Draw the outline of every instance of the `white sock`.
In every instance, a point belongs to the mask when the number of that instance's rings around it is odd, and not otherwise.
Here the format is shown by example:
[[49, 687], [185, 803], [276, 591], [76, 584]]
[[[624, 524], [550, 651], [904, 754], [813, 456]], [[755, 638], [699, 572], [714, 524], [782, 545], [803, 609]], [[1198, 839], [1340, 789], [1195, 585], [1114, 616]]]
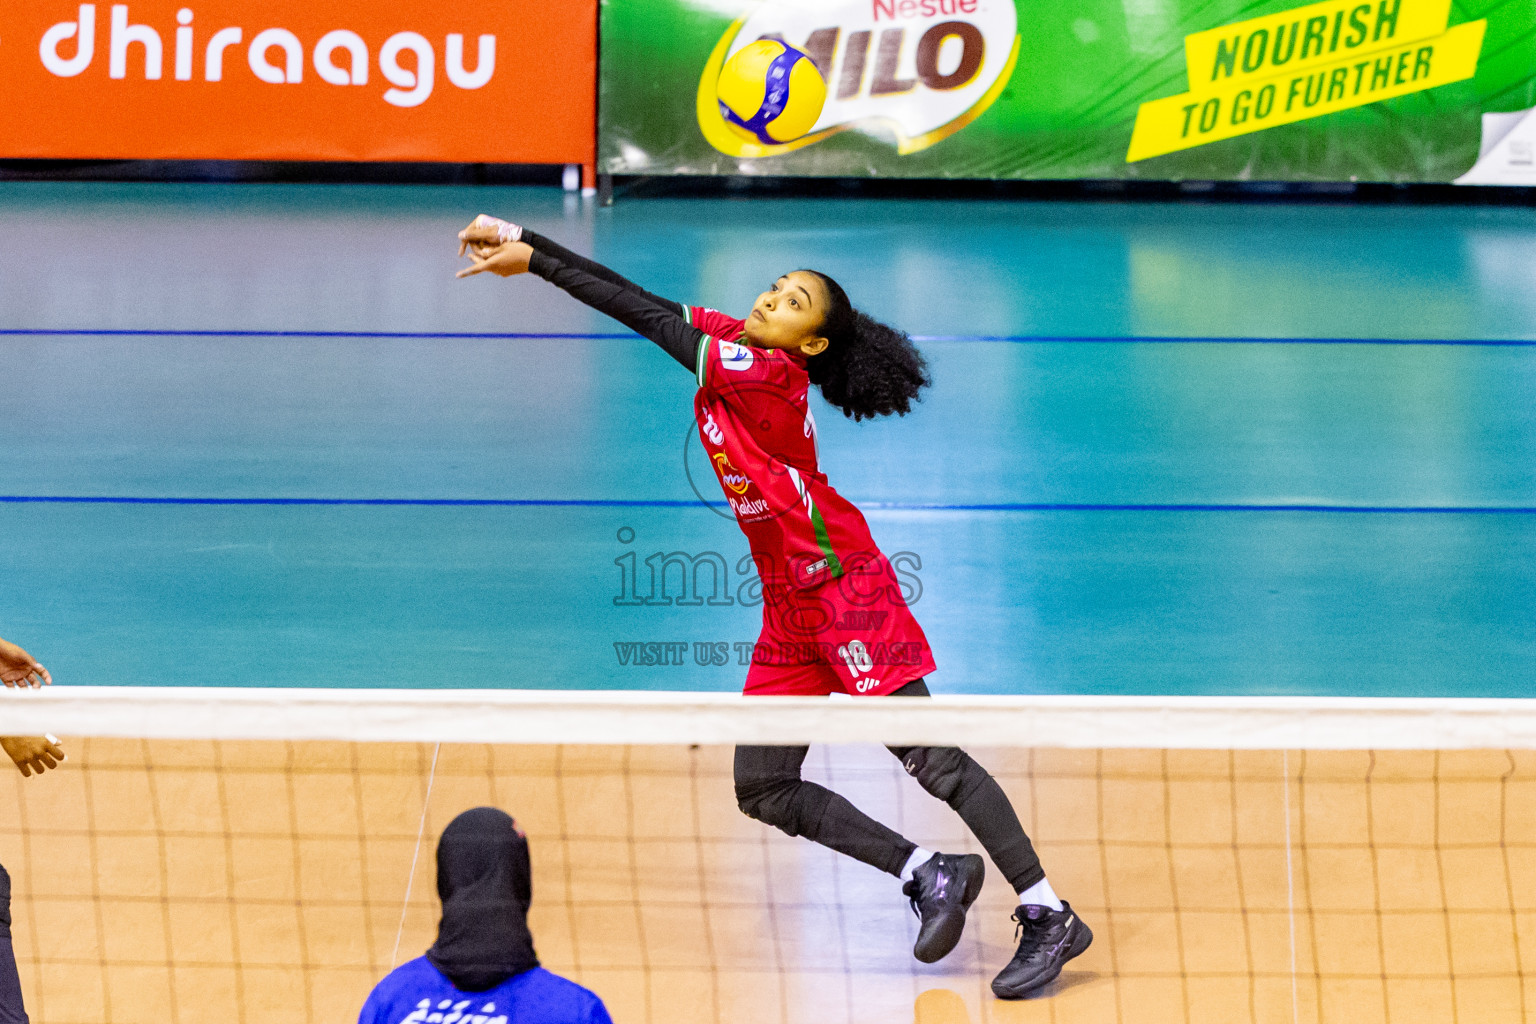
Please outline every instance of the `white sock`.
[[916, 868], [925, 863], [935, 855], [932, 851], [917, 847], [908, 859], [901, 871], [899, 879], [903, 882], [910, 881]]
[[1046, 907], [1055, 911], [1063, 911], [1063, 906], [1047, 879], [1043, 878], [1038, 882], [1018, 894], [1020, 904], [1026, 906], [1034, 905]]

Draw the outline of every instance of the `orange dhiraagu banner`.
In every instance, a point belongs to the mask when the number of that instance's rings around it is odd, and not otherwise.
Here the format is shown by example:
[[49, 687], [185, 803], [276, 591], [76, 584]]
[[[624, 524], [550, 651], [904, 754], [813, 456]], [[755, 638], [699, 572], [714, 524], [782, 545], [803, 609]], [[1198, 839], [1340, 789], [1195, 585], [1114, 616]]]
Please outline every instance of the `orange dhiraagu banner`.
[[0, 158], [245, 159], [555, 163], [592, 163], [595, 143], [596, 0], [543, 0], [539, 4], [476, 0], [143, 0], [81, 4], [76, 0], [5, 0], [0, 5]]

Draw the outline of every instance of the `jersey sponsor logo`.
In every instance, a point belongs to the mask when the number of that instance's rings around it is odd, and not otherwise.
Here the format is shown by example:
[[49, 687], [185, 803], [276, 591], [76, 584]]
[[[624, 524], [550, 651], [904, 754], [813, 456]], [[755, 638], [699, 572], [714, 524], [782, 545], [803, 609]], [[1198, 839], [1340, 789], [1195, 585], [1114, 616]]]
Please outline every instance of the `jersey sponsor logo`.
[[413, 1012], [400, 1020], [398, 1024], [424, 1024], [428, 1022], [455, 1022], [459, 1024], [507, 1024], [509, 1018], [504, 1014], [490, 1015], [496, 1013], [495, 1003], [485, 1003], [477, 1013], [472, 1007], [473, 1000], [459, 1000], [443, 999], [434, 1007], [429, 999], [422, 999], [416, 1006]]
[[721, 362], [725, 369], [735, 371], [744, 371], [751, 368], [755, 357], [750, 347], [722, 340], [718, 343]]
[[881, 680], [877, 678], [861, 678], [855, 684], [856, 691], [859, 693], [866, 693], [878, 688], [881, 684]]
[[712, 459], [723, 484], [732, 491], [739, 495], [744, 495], [749, 488], [751, 482], [748, 476], [734, 467], [725, 452], [713, 454]]
[[805, 575], [809, 576], [820, 572], [826, 569], [828, 565], [828, 560], [824, 558], [806, 567], [805, 571]]
[[771, 508], [764, 499], [743, 499], [729, 498], [728, 502], [732, 510], [738, 518], [747, 521], [755, 521], [771, 517]]
[[711, 413], [706, 412], [704, 422], [701, 428], [702, 432], [709, 442], [718, 446], [724, 443], [724, 433], [714, 419]]

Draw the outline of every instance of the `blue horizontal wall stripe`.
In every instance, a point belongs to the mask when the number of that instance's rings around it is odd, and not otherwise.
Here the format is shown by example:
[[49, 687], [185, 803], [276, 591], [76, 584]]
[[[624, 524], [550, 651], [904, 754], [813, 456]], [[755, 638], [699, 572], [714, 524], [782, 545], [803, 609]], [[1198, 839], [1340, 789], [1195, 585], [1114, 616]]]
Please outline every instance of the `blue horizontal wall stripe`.
[[[1226, 512], [1429, 515], [1536, 515], [1536, 506], [1452, 506], [1220, 503], [914, 503], [870, 501], [857, 503], [867, 511], [958, 512], [1122, 512], [1159, 513]], [[704, 504], [694, 499], [490, 499], [450, 498], [213, 497], [0, 495], [0, 504], [166, 505], [193, 506], [300, 506], [614, 508], [685, 508]], [[723, 507], [723, 503], [709, 502], [710, 507]]]
[[[283, 338], [409, 340], [618, 340], [636, 337], [631, 333], [551, 332], [456, 332], [272, 330], [76, 329], [0, 328], [0, 337], [58, 337]], [[1354, 345], [1391, 346], [1536, 347], [1536, 339], [1458, 339], [1262, 337], [1095, 336], [1013, 335], [912, 335], [916, 342], [1000, 343], [1023, 344], [1210, 344], [1233, 345]]]

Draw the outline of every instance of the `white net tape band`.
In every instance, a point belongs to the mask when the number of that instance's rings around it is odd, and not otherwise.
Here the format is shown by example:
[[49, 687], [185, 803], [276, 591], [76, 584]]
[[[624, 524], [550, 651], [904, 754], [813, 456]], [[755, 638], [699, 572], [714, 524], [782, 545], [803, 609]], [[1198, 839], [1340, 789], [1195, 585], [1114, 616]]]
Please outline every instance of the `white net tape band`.
[[1263, 749], [1417, 749], [1536, 748], [1536, 699], [1442, 699], [1274, 697], [949, 696], [918, 699], [749, 698], [730, 694], [663, 692], [57, 686], [8, 694], [3, 707], [4, 733], [146, 738], [618, 744], [871, 742], [911, 745], [1027, 746], [1078, 748]]

